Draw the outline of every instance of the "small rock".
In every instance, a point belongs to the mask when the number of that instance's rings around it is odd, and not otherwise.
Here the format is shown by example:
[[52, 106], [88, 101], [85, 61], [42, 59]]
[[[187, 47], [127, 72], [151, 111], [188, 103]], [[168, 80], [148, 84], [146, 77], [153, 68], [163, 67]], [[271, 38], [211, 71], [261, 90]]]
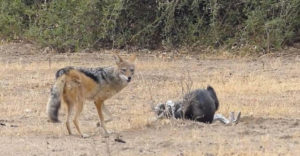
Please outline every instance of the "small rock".
[[118, 142], [123, 143], [127, 143], [125, 141], [119, 138], [116, 138], [115, 141]]
[[25, 109], [26, 114], [27, 113], [31, 113], [33, 111], [30, 109]]

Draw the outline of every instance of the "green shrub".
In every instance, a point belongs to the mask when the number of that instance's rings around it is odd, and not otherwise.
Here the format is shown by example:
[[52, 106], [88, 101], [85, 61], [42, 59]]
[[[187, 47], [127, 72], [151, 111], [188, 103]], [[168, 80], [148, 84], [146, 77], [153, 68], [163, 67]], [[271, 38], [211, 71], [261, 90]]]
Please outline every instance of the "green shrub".
[[0, 5], [0, 37], [7, 39], [25, 39], [34, 41], [46, 46], [50, 46], [60, 51], [74, 51], [85, 48], [122, 48], [134, 46], [134, 47], [155, 49], [162, 46], [174, 48], [183, 47], [196, 47], [211, 46], [216, 48], [224, 46], [231, 47], [256, 46], [258, 50], [267, 51], [271, 49], [279, 49], [286, 45], [292, 44], [298, 40], [300, 35], [300, 0], [233, 0], [229, 1], [219, 0], [107, 0], [32, 0], [1, 0]]
[[27, 14], [28, 9], [21, 0], [2, 0], [0, 3], [0, 36], [1, 38], [10, 39], [19, 39], [19, 38], [22, 34], [27, 27], [28, 29], [28, 24], [26, 20]]
[[73, 51], [77, 50], [79, 48], [89, 47], [94, 41], [98, 39], [101, 34], [95, 32], [101, 32], [101, 25], [99, 25], [98, 20], [101, 16], [94, 14], [97, 12], [99, 12], [96, 1], [90, 0], [83, 1], [79, 0], [55, 0], [43, 6], [39, 11], [35, 19], [35, 23], [31, 25], [27, 33], [27, 36], [38, 41], [44, 45], [48, 45], [58, 49], [60, 51], [64, 51], [68, 50]]
[[120, 48], [128, 46], [133, 46], [151, 48], [156, 48], [160, 44], [161, 40], [160, 36], [160, 32], [158, 28], [156, 20], [157, 16], [157, 8], [158, 2], [151, 0], [123, 0], [125, 1], [120, 1], [121, 5], [117, 7], [118, 11], [111, 12], [111, 14], [117, 14], [115, 17], [115, 24], [111, 29], [110, 33], [112, 37], [110, 38], [113, 42], [114, 47]]
[[300, 0], [283, 1], [285, 0], [278, 1], [274, 1], [270, 0], [266, 1], [256, 1], [254, 2], [249, 0], [248, 7], [246, 11], [247, 19], [244, 25], [243, 37], [246, 44], [250, 44], [259, 46], [259, 47], [264, 49], [273, 48], [277, 49], [287, 44], [288, 43], [292, 43], [298, 34], [299, 36], [300, 4]]

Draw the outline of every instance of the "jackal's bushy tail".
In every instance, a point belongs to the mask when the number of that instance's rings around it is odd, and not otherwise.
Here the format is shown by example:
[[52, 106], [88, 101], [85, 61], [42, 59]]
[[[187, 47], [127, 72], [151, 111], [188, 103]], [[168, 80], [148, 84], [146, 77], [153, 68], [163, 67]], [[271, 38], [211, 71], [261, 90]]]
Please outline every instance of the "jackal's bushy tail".
[[55, 83], [51, 89], [51, 93], [47, 106], [47, 112], [48, 116], [52, 122], [59, 122], [58, 117], [58, 112], [60, 108], [61, 104], [61, 95], [63, 91], [65, 84], [65, 75], [63, 75], [58, 78], [57, 79]]

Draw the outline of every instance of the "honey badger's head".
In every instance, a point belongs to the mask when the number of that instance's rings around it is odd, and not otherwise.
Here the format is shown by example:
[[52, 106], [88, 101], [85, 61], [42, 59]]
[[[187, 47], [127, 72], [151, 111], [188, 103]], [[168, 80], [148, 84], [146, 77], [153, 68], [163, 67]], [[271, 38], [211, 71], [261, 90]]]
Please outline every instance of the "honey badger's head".
[[156, 114], [158, 118], [163, 118], [161, 117], [165, 116], [166, 106], [163, 102], [162, 104], [157, 104], [159, 105], [155, 106], [154, 110], [155, 108], [155, 114]]
[[158, 118], [166, 117], [167, 118], [173, 117], [174, 118], [182, 118], [182, 103], [181, 101], [177, 102], [173, 103], [175, 102], [169, 100], [165, 103], [159, 104], [155, 107], [155, 112]]
[[172, 113], [172, 101], [170, 102], [169, 100], [168, 102], [159, 104], [155, 107], [155, 112], [158, 117], [158, 118], [167, 117], [167, 118], [171, 117]]

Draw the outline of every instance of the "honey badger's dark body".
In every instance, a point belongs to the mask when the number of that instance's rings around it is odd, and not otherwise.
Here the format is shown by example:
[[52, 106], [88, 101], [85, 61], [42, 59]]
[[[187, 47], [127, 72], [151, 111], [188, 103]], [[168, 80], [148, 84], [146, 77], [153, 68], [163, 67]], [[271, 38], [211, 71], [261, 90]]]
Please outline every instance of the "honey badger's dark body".
[[195, 90], [185, 95], [183, 99], [182, 104], [183, 110], [182, 108], [184, 118], [186, 119], [193, 120], [201, 122], [210, 123], [212, 123], [214, 116], [214, 115], [218, 108], [219, 107], [219, 103], [215, 92], [213, 88], [209, 86], [208, 85], [207, 89], [201, 89]]
[[216, 94], [214, 90], [211, 86], [208, 86], [207, 89], [201, 89], [195, 90], [189, 93], [184, 96], [183, 100], [168, 103], [164, 104], [160, 104], [157, 106], [155, 108], [156, 113], [159, 118], [163, 116], [169, 118], [173, 116], [175, 118], [183, 118], [187, 119], [206, 123], [210, 123], [213, 121], [215, 112], [216, 112], [219, 106], [219, 102], [217, 98]]
[[208, 85], [207, 89], [201, 89], [195, 90], [189, 93], [184, 96], [182, 104], [183, 106], [183, 114], [185, 119], [195, 120], [196, 121], [208, 123], [212, 123], [214, 116], [214, 115], [217, 110], [219, 106], [219, 102], [217, 98], [216, 94], [213, 88], [209, 86]]

